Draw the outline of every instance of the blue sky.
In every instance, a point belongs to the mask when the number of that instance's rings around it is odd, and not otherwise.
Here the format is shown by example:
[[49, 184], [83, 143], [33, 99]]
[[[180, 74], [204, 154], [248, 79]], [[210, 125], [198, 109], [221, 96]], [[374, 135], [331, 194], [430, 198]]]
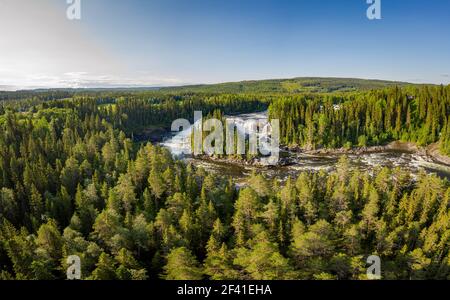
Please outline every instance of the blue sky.
[[[0, 27], [7, 37], [3, 41], [11, 50], [0, 50], [0, 86], [94, 86], [175, 85], [189, 83], [207, 83], [253, 79], [311, 76], [355, 77], [434, 83], [450, 83], [450, 0], [382, 0], [382, 20], [369, 21], [366, 16], [368, 5], [365, 0], [177, 0], [81, 0], [81, 21], [70, 21], [65, 18], [66, 0], [40, 0], [38, 5], [32, 0], [0, 0], [0, 14], [6, 10], [13, 22], [29, 16], [31, 10], [37, 10], [32, 28], [19, 24], [5, 26], [0, 19]], [[31, 51], [15, 51], [18, 36], [31, 35], [40, 37]], [[19, 2], [27, 5], [7, 11]], [[2, 63], [8, 67], [2, 75]], [[63, 47], [62, 54], [54, 50]], [[49, 15], [42, 18], [44, 12]], [[8, 74], [13, 80], [8, 81]]]

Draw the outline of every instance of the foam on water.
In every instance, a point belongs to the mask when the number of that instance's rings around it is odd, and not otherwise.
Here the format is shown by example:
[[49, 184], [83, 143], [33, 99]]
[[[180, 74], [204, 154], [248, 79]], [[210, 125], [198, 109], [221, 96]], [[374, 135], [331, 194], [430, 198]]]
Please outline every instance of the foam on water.
[[[263, 173], [270, 178], [277, 178], [282, 180], [289, 176], [294, 176], [300, 172], [309, 171], [317, 171], [324, 170], [328, 172], [334, 170], [339, 159], [342, 155], [338, 154], [334, 155], [313, 155], [291, 152], [288, 156], [295, 162], [292, 165], [269, 168], [250, 166], [243, 164], [229, 163], [210, 161], [205, 161], [198, 159], [183, 157], [191, 162], [208, 170], [219, 174], [232, 176], [238, 180], [235, 182], [240, 182], [253, 171], [255, 170], [259, 173]], [[372, 173], [377, 168], [384, 167], [393, 168], [398, 167], [411, 171], [411, 178], [416, 178], [419, 171], [424, 170], [428, 173], [435, 173], [442, 177], [450, 178], [450, 167], [435, 162], [429, 157], [413, 153], [398, 151], [389, 151], [381, 153], [370, 153], [358, 155], [348, 155], [351, 168], [355, 168]], [[173, 155], [180, 156], [190, 150], [191, 146], [191, 141], [192, 125], [191, 127], [176, 134], [161, 144], [170, 150]], [[229, 116], [228, 118], [244, 126], [247, 134], [255, 128], [244, 121], [250, 120], [259, 120], [263, 121], [268, 121], [267, 112], [257, 113], [244, 114], [236, 116]]]

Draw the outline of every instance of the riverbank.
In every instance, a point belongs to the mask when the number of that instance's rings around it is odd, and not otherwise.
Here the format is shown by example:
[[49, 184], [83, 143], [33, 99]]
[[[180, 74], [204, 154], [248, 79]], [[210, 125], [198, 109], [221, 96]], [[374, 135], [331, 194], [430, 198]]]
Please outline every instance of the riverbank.
[[261, 161], [261, 158], [255, 157], [257, 158], [246, 159], [234, 157], [221, 157], [205, 155], [199, 155], [194, 158], [206, 161], [224, 164], [230, 164], [235, 165], [252, 167], [267, 168], [280, 167], [294, 165], [295, 161], [289, 157], [280, 157], [280, 158], [277, 164], [272, 165]]
[[439, 146], [437, 142], [426, 147], [419, 146], [414, 143], [410, 142], [395, 141], [386, 145], [365, 147], [344, 148], [330, 149], [324, 149], [326, 148], [312, 150], [299, 147], [285, 147], [285, 150], [312, 155], [342, 155], [346, 154], [351, 155], [360, 155], [364, 154], [377, 153], [389, 151], [400, 151], [407, 152], [413, 154], [417, 154], [423, 156], [427, 156], [431, 158], [436, 162], [450, 166], [450, 157], [441, 154], [439, 150]]
[[438, 143], [436, 143], [429, 145], [426, 149], [426, 153], [435, 160], [440, 163], [450, 166], [450, 157], [445, 155], [442, 155], [439, 150], [439, 147]]
[[[415, 143], [409, 142], [395, 141], [386, 145], [365, 147], [357, 147], [349, 149], [345, 148], [329, 149], [318, 149], [312, 150], [299, 147], [282, 147], [280, 154], [285, 153], [299, 153], [313, 156], [342, 155], [361, 155], [388, 152], [403, 152], [431, 158], [434, 162], [448, 166], [450, 166], [450, 157], [440, 154], [439, 150], [439, 146], [437, 143], [424, 147], [417, 146]], [[219, 157], [204, 155], [195, 157], [198, 159], [218, 163], [257, 167], [278, 167], [294, 165], [296, 164], [295, 160], [289, 155], [281, 155], [279, 162], [276, 166], [263, 164], [259, 158], [244, 159], [233, 157]]]

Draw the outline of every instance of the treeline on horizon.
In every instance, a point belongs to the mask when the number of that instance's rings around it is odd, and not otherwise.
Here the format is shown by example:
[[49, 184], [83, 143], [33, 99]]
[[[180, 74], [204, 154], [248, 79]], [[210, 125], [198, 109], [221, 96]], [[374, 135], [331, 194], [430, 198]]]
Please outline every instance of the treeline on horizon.
[[[279, 112], [293, 121], [303, 122], [302, 111], [310, 113], [309, 117], [325, 115], [331, 125], [340, 124], [346, 128], [344, 136], [360, 139], [361, 134], [354, 134], [354, 112], [364, 112], [377, 127], [376, 135], [367, 135], [368, 144], [385, 132], [387, 140], [427, 129], [435, 134], [427, 143], [443, 137], [443, 115], [448, 116], [448, 87], [426, 87], [413, 90], [390, 88], [386, 90], [300, 97], [292, 96], [230, 94], [222, 95], [163, 95], [148, 92], [117, 97], [113, 94], [74, 96], [70, 99], [43, 100], [22, 110], [19, 102], [0, 110], [0, 279], [65, 279], [68, 255], [79, 255], [84, 279], [366, 279], [366, 257], [380, 255], [383, 279], [450, 279], [450, 187], [448, 181], [423, 173], [414, 180], [406, 170], [381, 168], [373, 174], [350, 169], [345, 156], [339, 163], [335, 172], [304, 172], [282, 184], [254, 174], [248, 178], [248, 186], [237, 190], [232, 180], [174, 159], [166, 149], [132, 140], [134, 134], [150, 125], [167, 126], [177, 117], [191, 118], [194, 110], [203, 106], [226, 113], [249, 112], [270, 107], [270, 115]], [[387, 120], [397, 119], [399, 106], [402, 113], [410, 110], [411, 130], [397, 131]], [[283, 124], [283, 137], [291, 137], [289, 129]]]
[[277, 93], [320, 93], [347, 92], [378, 89], [393, 86], [408, 86], [413, 84], [402, 82], [349, 78], [332, 78], [310, 77], [297, 77], [299, 78], [285, 79], [251, 80], [238, 82], [231, 82], [215, 84], [192, 85], [176, 87], [164, 87], [159, 90], [163, 92], [194, 93], [260, 93], [266, 94]]
[[49, 100], [53, 100], [67, 98], [75, 96], [84, 96], [115, 95], [115, 97], [142, 94], [193, 94], [239, 94], [246, 93], [257, 94], [290, 93], [306, 93], [304, 92], [319, 93], [345, 92], [385, 88], [391, 86], [412, 86], [417, 85], [412, 83], [393, 81], [350, 78], [304, 77], [296, 77], [298, 78], [284, 79], [252, 80], [237, 82], [232, 82], [213, 84], [206, 84], [166, 87], [108, 88], [68, 88], [46, 89], [37, 89], [10, 91], [0, 91], [0, 101], [11, 101], [37, 98]]

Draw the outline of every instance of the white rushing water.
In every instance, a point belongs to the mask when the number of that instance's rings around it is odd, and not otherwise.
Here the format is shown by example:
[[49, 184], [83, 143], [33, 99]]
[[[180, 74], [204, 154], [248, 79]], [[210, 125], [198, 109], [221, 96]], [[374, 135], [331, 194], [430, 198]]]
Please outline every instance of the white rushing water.
[[[266, 168], [249, 165], [242, 163], [238, 164], [197, 159], [182, 154], [189, 152], [191, 148], [191, 140], [192, 126], [175, 134], [161, 144], [170, 150], [173, 155], [184, 159], [213, 172], [224, 175], [229, 175], [235, 178], [242, 178], [248, 175], [254, 170], [264, 173], [267, 177], [272, 178], [276, 177], [282, 179], [288, 176], [296, 176], [299, 172], [308, 171], [332, 171], [341, 156], [340, 154], [312, 155], [301, 153], [288, 152], [288, 156], [293, 159], [294, 164], [272, 168]], [[358, 155], [348, 155], [351, 167], [372, 172], [374, 169], [382, 167], [394, 168], [398, 167], [410, 171], [414, 178], [420, 170], [424, 170], [428, 173], [435, 173], [442, 177], [450, 178], [450, 167], [436, 162], [430, 157], [402, 151], [388, 151], [377, 153], [369, 153]], [[267, 122], [268, 119], [267, 112], [250, 113], [227, 117], [228, 119], [244, 126], [247, 133], [255, 128], [250, 127], [248, 120], [259, 120]]]
[[[262, 151], [271, 152], [270, 143], [270, 138], [271, 130], [268, 121], [268, 114], [266, 110], [265, 112], [243, 114], [236, 116], [225, 116], [228, 122], [236, 124], [237, 133], [244, 137], [247, 135], [255, 133], [258, 140], [261, 140], [260, 147], [262, 147]], [[161, 145], [169, 149], [170, 152], [175, 156], [179, 157], [192, 152], [191, 145], [191, 137], [194, 126], [197, 126], [202, 121], [198, 120], [195, 124], [191, 124], [191, 126], [179, 132], [174, 133], [172, 137], [162, 142]], [[257, 122], [265, 124], [262, 129], [258, 133]]]
[[[185, 153], [190, 153], [191, 151], [191, 137], [193, 126], [192, 124], [191, 126], [186, 129], [182, 131], [177, 133], [170, 138], [161, 143], [161, 145], [169, 149], [170, 152], [175, 156], [181, 156]], [[197, 124], [201, 121], [198, 121], [194, 124]]]

